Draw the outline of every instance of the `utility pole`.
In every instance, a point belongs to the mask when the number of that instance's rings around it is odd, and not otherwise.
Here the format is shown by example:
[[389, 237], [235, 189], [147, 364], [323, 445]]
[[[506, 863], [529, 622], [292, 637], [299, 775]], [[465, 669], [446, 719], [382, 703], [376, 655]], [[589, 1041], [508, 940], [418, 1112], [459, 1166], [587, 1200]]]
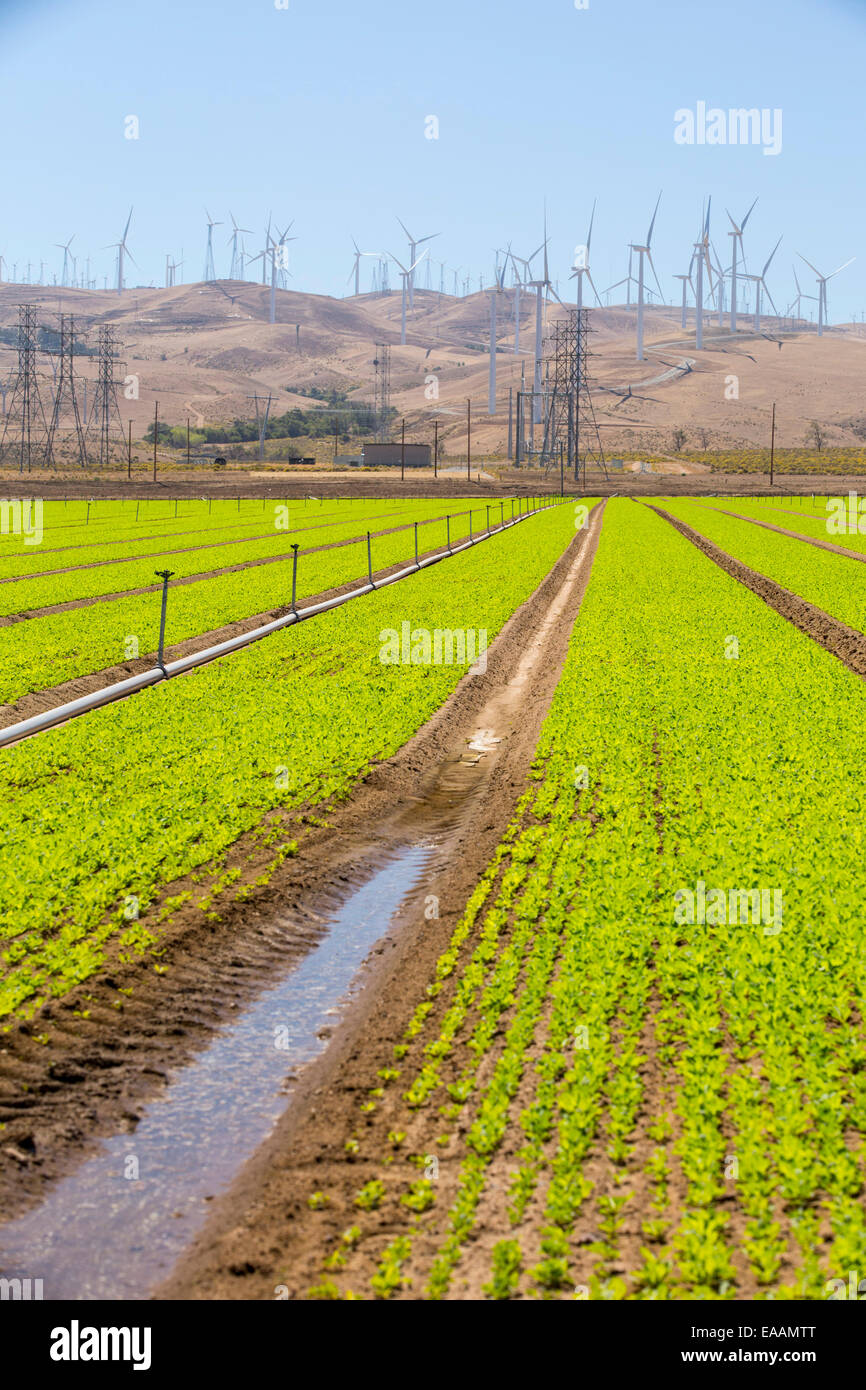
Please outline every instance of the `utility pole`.
[[516, 467], [520, 467], [521, 459], [522, 426], [521, 417], [521, 412], [523, 393], [522, 391], [517, 391], [516, 396], [516, 441], [514, 462]]
[[434, 480], [438, 475], [438, 418], [434, 422]]
[[776, 431], [776, 404], [774, 401], [772, 409], [771, 449], [770, 468], [770, 485], [773, 486], [774, 474], [775, 433]]
[[513, 387], [509, 385], [508, 416], [507, 455], [508, 460], [512, 460], [513, 454]]
[[403, 481], [405, 476], [405, 418], [402, 418], [401, 425], [401, 481]]
[[187, 417], [186, 424], [186, 458], [188, 469], [191, 461], [190, 458], [190, 417]]
[[155, 403], [154, 430], [153, 453], [153, 481], [156, 482], [157, 470], [157, 451], [158, 427], [158, 399]]
[[127, 449], [128, 457], [128, 480], [131, 479], [132, 449], [132, 421], [128, 420], [128, 445]]
[[467, 480], [471, 481], [471, 398], [467, 398]]

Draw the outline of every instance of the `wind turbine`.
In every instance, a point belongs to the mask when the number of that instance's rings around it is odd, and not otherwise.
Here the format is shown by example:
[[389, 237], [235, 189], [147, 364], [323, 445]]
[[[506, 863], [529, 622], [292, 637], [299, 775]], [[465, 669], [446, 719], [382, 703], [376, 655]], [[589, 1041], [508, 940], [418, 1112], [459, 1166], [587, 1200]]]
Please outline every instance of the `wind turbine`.
[[266, 237], [267, 244], [263, 251], [250, 260], [263, 259], [263, 284], [266, 257], [270, 257], [271, 271], [269, 322], [274, 325], [276, 319], [276, 284], [277, 266], [279, 260], [281, 273], [289, 273], [285, 262], [287, 255], [285, 248], [287, 241], [297, 239], [288, 237], [293, 221], [281, 234], [277, 228], [278, 240], [272, 237], [269, 222]]
[[586, 244], [586, 263], [581, 266], [575, 265], [570, 278], [577, 278], [577, 284], [576, 307], [579, 314], [583, 306], [583, 277], [586, 275], [593, 290], [598, 306], [601, 307], [601, 302], [590, 272], [589, 258], [596, 205], [596, 201], [594, 201]]
[[709, 255], [709, 233], [711, 206], [711, 197], [710, 197], [702, 224], [700, 240], [694, 244], [692, 265], [697, 261], [697, 280], [695, 292], [696, 306], [696, 351], [703, 348], [703, 306], [704, 300], [703, 287], [704, 283], [703, 278], [705, 267], [712, 287], [712, 268]]
[[536, 290], [536, 314], [535, 353], [533, 387], [533, 405], [531, 421], [530, 447], [532, 447], [533, 437], [532, 425], [542, 422], [542, 352], [544, 311], [546, 307], [546, 292], [551, 293], [561, 305], [561, 301], [553, 286], [549, 275], [546, 206], [544, 216], [544, 239], [540, 248], [529, 258], [530, 262], [539, 252], [543, 250], [543, 275], [541, 279], [527, 280], [527, 286]]
[[128, 248], [126, 239], [131, 221], [133, 208], [131, 207], [122, 238], [118, 243], [111, 244], [104, 249], [117, 249], [117, 273], [116, 290], [118, 294], [122, 294], [124, 287], [124, 258], [126, 254], [135, 266], [136, 264]]
[[207, 244], [205, 265], [203, 278], [205, 282], [211, 282], [216, 280], [216, 276], [212, 243], [212, 233], [215, 226], [224, 225], [220, 222], [216, 222], [211, 219], [208, 210], [205, 208], [207, 219]]
[[645, 265], [644, 258], [648, 257], [658, 288], [660, 297], [663, 303], [663, 296], [656, 272], [651, 253], [651, 241], [661, 197], [660, 192], [647, 235], [646, 244], [631, 244], [630, 250], [638, 254], [638, 291], [637, 314], [637, 361], [644, 361], [643, 347], [644, 337], [643, 330], [645, 274]]
[[816, 300], [816, 296], [807, 295], [803, 293], [797, 276], [796, 268], [792, 266], [795, 282], [797, 289], [797, 294], [788, 307], [787, 314], [791, 318], [792, 312], [796, 304], [796, 312], [795, 317], [800, 320], [801, 316], [801, 301], [804, 299]]
[[496, 412], [496, 344], [497, 322], [497, 304], [498, 296], [502, 289], [508, 262], [508, 256], [504, 260], [500, 271], [497, 252], [497, 261], [495, 277], [495, 285], [489, 290], [490, 298], [490, 337], [489, 370], [488, 413], [492, 417]]
[[414, 308], [414, 270], [424, 257], [417, 257], [417, 248], [424, 243], [439, 236], [439, 233], [429, 235], [416, 240], [399, 218], [397, 218], [409, 241], [409, 262], [412, 267], [409, 284], [409, 309]]
[[732, 334], [736, 332], [737, 324], [737, 278], [738, 256], [738, 241], [740, 254], [742, 254], [743, 246], [743, 235], [745, 228], [758, 199], [756, 199], [743, 219], [741, 225], [737, 225], [730, 213], [726, 210], [733, 229], [729, 234], [732, 238], [731, 290], [730, 313], [730, 326]]
[[[230, 214], [233, 231], [227, 243], [231, 242], [232, 250], [231, 265], [229, 279], [243, 279], [243, 252], [238, 250], [238, 237], [245, 232], [251, 234], [252, 229], [246, 229], [238, 226], [231, 211]], [[210, 241], [210, 223], [209, 225], [209, 243]]]
[[760, 331], [761, 305], [762, 289], [766, 294], [778, 319], [778, 311], [767, 286], [765, 278], [770, 265], [776, 254], [783, 238], [781, 236], [765, 265], [760, 275], [748, 275], [743, 277], [752, 281], [755, 285], [755, 296], [756, 294], [754, 325], [756, 331]]
[[357, 243], [353, 238], [352, 240], [354, 248], [354, 262], [353, 267], [347, 278], [347, 284], [354, 277], [355, 286], [354, 291], [355, 298], [360, 295], [360, 261], [362, 257], [381, 257], [381, 253], [375, 252], [363, 252], [358, 248]]
[[688, 274], [677, 274], [672, 277], [682, 281], [682, 309], [681, 324], [683, 331], [687, 331], [687, 286], [691, 287], [694, 294], [694, 286], [691, 274], [695, 260], [695, 254], [693, 254]]
[[[511, 253], [511, 257], [515, 275], [515, 353], [519, 352], [520, 312], [520, 295], [522, 288], [531, 288], [534, 283], [531, 278], [531, 263], [544, 247], [540, 246], [527, 258], [522, 258]], [[523, 279], [516, 267], [523, 266]]]
[[823, 336], [824, 327], [827, 321], [827, 286], [828, 282], [851, 264], [856, 258], [851, 258], [828, 276], [822, 276], [815, 266], [799, 253], [797, 253], [815, 273], [818, 281], [819, 290], [818, 301], [818, 335]]
[[70, 258], [70, 254], [69, 249], [74, 238], [74, 234], [66, 244], [55, 244], [56, 248], [64, 250], [63, 265], [61, 279], [61, 286], [66, 287], [68, 283], [68, 266]]
[[415, 270], [427, 254], [426, 249], [420, 257], [406, 268], [393, 253], [388, 253], [400, 270], [402, 279], [401, 324], [401, 345], [405, 345], [406, 337], [407, 300], [411, 305], [411, 281]]

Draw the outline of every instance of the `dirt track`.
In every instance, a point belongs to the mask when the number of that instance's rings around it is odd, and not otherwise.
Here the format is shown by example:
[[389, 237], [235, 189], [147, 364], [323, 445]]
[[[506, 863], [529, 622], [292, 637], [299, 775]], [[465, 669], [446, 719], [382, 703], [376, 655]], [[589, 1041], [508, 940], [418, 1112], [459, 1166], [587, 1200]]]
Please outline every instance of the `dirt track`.
[[[324, 1185], [335, 1196], [335, 1207], [351, 1210], [352, 1193], [374, 1173], [368, 1164], [346, 1163], [343, 1141], [356, 1128], [359, 1097], [374, 1081], [377, 1068], [393, 1064], [393, 1040], [401, 1036], [470, 895], [505, 830], [529, 772], [542, 723], [560, 675], [570, 636], [590, 574], [603, 516], [595, 510], [585, 546], [569, 552], [539, 592], [531, 639], [527, 631], [474, 715], [476, 727], [491, 728], [503, 739], [471, 775], [464, 766], [462, 780], [474, 783], [457, 826], [439, 847], [421, 888], [409, 898], [389, 932], [387, 949], [370, 973], [365, 988], [321, 1059], [309, 1068], [287, 1114], [229, 1192], [215, 1206], [207, 1228], [158, 1295], [167, 1298], [274, 1298], [274, 1284], [285, 1283], [293, 1297], [320, 1277], [322, 1248], [330, 1233], [339, 1238], [340, 1216], [308, 1210], [309, 1191]], [[470, 723], [448, 729], [446, 755], [416, 789], [429, 809], [442, 801], [443, 787], [452, 793]], [[385, 1101], [364, 1131], [375, 1151], [374, 1131], [383, 1139], [390, 1125]], [[439, 898], [441, 916], [437, 923], [423, 920], [423, 901], [430, 893]], [[380, 1231], [370, 1253], [371, 1273], [382, 1243]], [[447, 992], [436, 1001], [436, 1015], [447, 1006]]]
[[[165, 975], [155, 975], [149, 957], [121, 964], [114, 945], [100, 974], [4, 1036], [0, 1050], [0, 1207], [9, 1216], [38, 1198], [47, 1182], [71, 1169], [99, 1135], [135, 1125], [139, 1108], [164, 1082], [167, 1073], [208, 1042], [228, 1011], [302, 957], [321, 936], [323, 921], [390, 848], [418, 834], [418, 804], [431, 794], [440, 814], [454, 796], [464, 798], [472, 813], [455, 830], [436, 891], [443, 915], [421, 942], [411, 930], [394, 934], [379, 949], [381, 965], [326, 1058], [335, 1071], [367, 1023], [373, 1036], [359, 1045], [361, 1057], [378, 1036], [391, 1040], [396, 1019], [414, 998], [507, 823], [534, 754], [538, 731], [555, 687], [601, 525], [597, 509], [588, 537], [578, 536], [530, 600], [513, 615], [489, 650], [486, 675], [463, 679], [447, 703], [394, 757], [377, 767], [346, 802], [327, 812], [327, 828], [300, 815], [271, 820], [300, 842], [299, 853], [276, 869], [267, 889], [255, 891], [247, 901], [217, 899], [221, 919], [217, 925], [188, 903], [161, 929]], [[240, 868], [234, 892], [255, 880], [273, 855], [245, 836], [228, 855], [224, 869]], [[502, 742], [485, 755], [465, 759], [467, 743], [502, 698]], [[539, 644], [536, 637], [585, 540], [587, 545], [567, 602]], [[196, 899], [211, 885], [184, 880], [166, 887], [163, 899], [195, 886]], [[307, 1111], [310, 1094], [321, 1081], [308, 1081], [292, 1113]], [[536, 651], [539, 661], [516, 685], [528, 649]], [[334, 1092], [344, 1099], [352, 1081], [341, 1070]], [[50, 1052], [35, 1038], [50, 1031]], [[391, 977], [402, 961], [399, 985]]]

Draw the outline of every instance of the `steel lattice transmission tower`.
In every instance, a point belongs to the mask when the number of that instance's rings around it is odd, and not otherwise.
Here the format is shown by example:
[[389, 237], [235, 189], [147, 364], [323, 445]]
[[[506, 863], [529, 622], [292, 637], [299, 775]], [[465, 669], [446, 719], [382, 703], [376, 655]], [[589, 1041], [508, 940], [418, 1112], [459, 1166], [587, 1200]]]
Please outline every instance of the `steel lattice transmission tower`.
[[375, 373], [374, 384], [374, 409], [377, 426], [377, 433], [380, 442], [386, 442], [389, 432], [391, 387], [390, 383], [391, 369], [391, 350], [389, 344], [377, 343], [374, 364]]
[[554, 324], [553, 351], [547, 360], [549, 387], [541, 465], [548, 469], [563, 461], [570, 476], [579, 481], [582, 466], [585, 485], [588, 462], [607, 473], [600, 433], [593, 407], [588, 367], [589, 309], [570, 310]]
[[124, 433], [117, 393], [118, 383], [114, 374], [117, 366], [117, 345], [113, 328], [102, 324], [98, 332], [98, 370], [92, 411], [86, 434], [88, 441], [92, 427], [95, 433], [94, 463], [98, 466], [109, 466], [111, 461], [112, 430], [114, 426], [121, 439]]
[[590, 322], [589, 318], [590, 310], [583, 307], [576, 315], [576, 394], [575, 403], [574, 480], [579, 481], [581, 464], [583, 468], [584, 490], [586, 486], [587, 462], [603, 472], [605, 479], [609, 477], [599, 428], [595, 415], [591, 391], [592, 384], [588, 367], [589, 360], [592, 355], [589, 349]]
[[9, 410], [4, 421], [3, 435], [0, 439], [0, 460], [17, 459], [19, 471], [31, 470], [34, 462], [39, 463], [46, 432], [45, 414], [39, 388], [37, 369], [37, 338], [38, 332], [35, 305], [18, 305], [18, 363]]
[[78, 448], [80, 467], [85, 468], [87, 463], [86, 442], [77, 399], [74, 370], [75, 328], [74, 317], [60, 314], [60, 356], [59, 375], [56, 384], [53, 407], [49, 424], [45, 456], [46, 466], [56, 465], [55, 450], [65, 406], [71, 414]]

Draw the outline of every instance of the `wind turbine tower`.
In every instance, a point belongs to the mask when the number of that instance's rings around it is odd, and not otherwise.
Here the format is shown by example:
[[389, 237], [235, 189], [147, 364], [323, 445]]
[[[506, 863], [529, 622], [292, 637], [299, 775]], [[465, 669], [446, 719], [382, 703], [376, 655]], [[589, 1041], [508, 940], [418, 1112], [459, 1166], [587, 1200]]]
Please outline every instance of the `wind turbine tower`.
[[212, 282], [216, 280], [215, 264], [214, 261], [212, 239], [213, 228], [224, 224], [212, 220], [207, 209], [205, 209], [207, 218], [207, 241], [205, 265], [203, 278], [205, 282]]
[[417, 248], [425, 242], [434, 239], [440, 235], [439, 233], [428, 235], [416, 240], [398, 217], [397, 219], [406, 235], [409, 243], [409, 263], [412, 268], [409, 284], [409, 309], [414, 308], [414, 270], [424, 257], [417, 257]]
[[651, 253], [651, 241], [661, 197], [660, 192], [649, 228], [645, 245], [639, 244], [631, 244], [630, 250], [637, 253], [639, 258], [638, 269], [637, 333], [637, 361], [644, 361], [644, 313], [645, 291], [645, 257], [648, 258], [663, 303], [663, 297]]
[[118, 294], [122, 294], [124, 289], [124, 257], [128, 256], [134, 265], [136, 264], [129, 251], [126, 239], [131, 221], [133, 209], [131, 207], [125, 228], [122, 237], [118, 243], [111, 244], [107, 249], [117, 249], [117, 265], [116, 290]]
[[757, 197], [743, 220], [741, 225], [737, 225], [728, 210], [727, 214], [733, 229], [729, 234], [732, 238], [731, 293], [730, 310], [730, 328], [732, 333], [736, 333], [737, 325], [737, 282], [738, 250], [742, 256], [744, 230], [758, 200]]
[[[232, 213], [230, 213], [233, 228], [233, 232], [228, 240], [231, 244], [232, 250], [229, 279], [234, 280], [243, 280], [243, 252], [238, 245], [239, 237], [245, 233], [251, 233], [251, 229], [239, 227]], [[211, 253], [211, 267], [213, 267], [213, 262]], [[210, 225], [209, 227], [209, 239], [210, 237]]]
[[818, 335], [822, 337], [828, 315], [827, 304], [827, 286], [828, 282], [851, 264], [856, 258], [851, 258], [828, 276], [824, 276], [804, 257], [798, 253], [807, 265], [815, 272], [818, 282], [819, 289], [818, 302]]
[[586, 254], [583, 258], [583, 264], [579, 264], [575, 261], [570, 278], [577, 278], [576, 297], [576, 308], [579, 316], [583, 306], [583, 277], [587, 277], [595, 295], [597, 304], [601, 308], [601, 302], [596, 288], [592, 279], [589, 262], [592, 235], [596, 205], [594, 201], [587, 239], [584, 249]]

